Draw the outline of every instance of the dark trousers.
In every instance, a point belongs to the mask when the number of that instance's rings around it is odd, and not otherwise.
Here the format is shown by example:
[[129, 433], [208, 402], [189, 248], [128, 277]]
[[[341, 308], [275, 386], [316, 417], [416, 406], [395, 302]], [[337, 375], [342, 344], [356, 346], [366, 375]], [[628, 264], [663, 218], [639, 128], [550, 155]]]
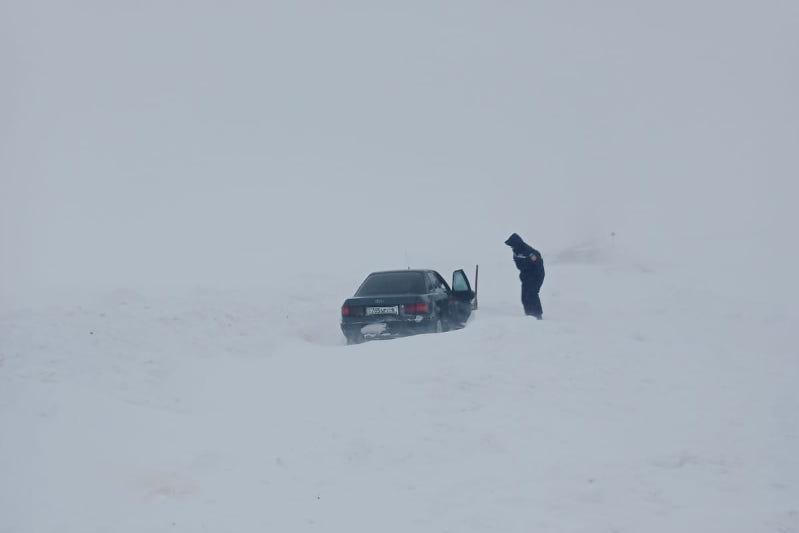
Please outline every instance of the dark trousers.
[[543, 282], [543, 279], [526, 279], [522, 278], [522, 291], [521, 295], [522, 303], [524, 308], [525, 314], [534, 316], [540, 318], [543, 313], [542, 306], [539, 295], [539, 292]]

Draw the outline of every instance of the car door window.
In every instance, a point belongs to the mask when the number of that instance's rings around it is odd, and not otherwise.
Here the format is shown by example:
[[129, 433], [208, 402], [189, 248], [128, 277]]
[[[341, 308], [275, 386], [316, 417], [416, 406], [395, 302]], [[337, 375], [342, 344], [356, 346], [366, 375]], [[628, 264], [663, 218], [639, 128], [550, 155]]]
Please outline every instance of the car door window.
[[426, 278], [427, 276], [427, 283], [429, 290], [429, 292], [436, 292], [438, 286], [437, 282], [434, 277], [429, 274], [431, 273], [427, 273]]
[[429, 286], [432, 293], [437, 293], [441, 291], [440, 286], [437, 279], [430, 273], [428, 272], [427, 274]]
[[433, 272], [431, 275], [435, 281], [439, 291], [446, 293], [449, 293], [450, 291], [449, 287], [445, 280], [437, 273]]
[[453, 273], [453, 290], [457, 292], [466, 292], [471, 290], [470, 285], [467, 278], [462, 270], [459, 270]]

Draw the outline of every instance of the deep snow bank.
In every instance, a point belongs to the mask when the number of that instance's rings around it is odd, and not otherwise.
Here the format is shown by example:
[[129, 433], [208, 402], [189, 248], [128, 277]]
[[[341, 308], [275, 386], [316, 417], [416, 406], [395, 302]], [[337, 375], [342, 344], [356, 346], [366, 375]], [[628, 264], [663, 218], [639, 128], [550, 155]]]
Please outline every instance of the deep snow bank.
[[794, 348], [793, 315], [781, 308], [731, 298], [668, 272], [651, 271], [623, 262], [567, 254], [552, 262], [544, 296], [547, 320], [539, 323], [522, 318], [511, 264], [484, 268], [480, 309], [466, 330], [343, 347], [335, 315], [352, 279], [322, 279], [313, 293], [295, 290], [195, 291], [172, 296], [120, 291], [77, 305], [4, 310], [0, 324], [0, 472], [0, 529], [5, 532], [90, 531], [445, 531], [794, 531], [799, 525], [797, 394], [799, 371]]

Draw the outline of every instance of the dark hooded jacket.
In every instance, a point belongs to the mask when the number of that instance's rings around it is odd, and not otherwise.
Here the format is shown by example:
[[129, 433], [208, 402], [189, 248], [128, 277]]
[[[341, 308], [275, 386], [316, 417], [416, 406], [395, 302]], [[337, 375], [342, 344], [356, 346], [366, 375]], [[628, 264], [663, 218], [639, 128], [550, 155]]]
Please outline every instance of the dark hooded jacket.
[[513, 259], [520, 273], [520, 279], [523, 281], [535, 281], [540, 285], [543, 281], [545, 273], [543, 259], [540, 253], [523, 241], [519, 234], [513, 233], [504, 243], [513, 249]]

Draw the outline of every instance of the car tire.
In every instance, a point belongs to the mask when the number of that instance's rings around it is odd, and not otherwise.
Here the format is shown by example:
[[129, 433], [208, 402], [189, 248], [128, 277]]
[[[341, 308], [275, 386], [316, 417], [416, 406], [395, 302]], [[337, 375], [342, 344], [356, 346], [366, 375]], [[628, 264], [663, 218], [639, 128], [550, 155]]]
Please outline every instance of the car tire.
[[346, 341], [347, 345], [353, 345], [360, 344], [364, 342], [364, 339], [362, 334], [359, 333], [354, 335], [346, 337]]

